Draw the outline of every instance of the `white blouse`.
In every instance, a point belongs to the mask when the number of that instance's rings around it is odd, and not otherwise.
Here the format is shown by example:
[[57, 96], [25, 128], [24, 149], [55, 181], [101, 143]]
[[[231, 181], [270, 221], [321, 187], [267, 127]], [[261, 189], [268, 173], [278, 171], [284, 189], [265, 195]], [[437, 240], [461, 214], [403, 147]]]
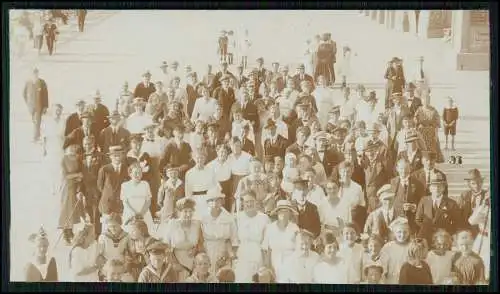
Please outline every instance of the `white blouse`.
[[220, 162], [218, 158], [216, 158], [207, 164], [207, 168], [212, 170], [213, 171], [218, 182], [222, 182], [226, 181], [230, 179], [232, 174], [232, 168], [231, 163], [228, 159], [222, 163]]

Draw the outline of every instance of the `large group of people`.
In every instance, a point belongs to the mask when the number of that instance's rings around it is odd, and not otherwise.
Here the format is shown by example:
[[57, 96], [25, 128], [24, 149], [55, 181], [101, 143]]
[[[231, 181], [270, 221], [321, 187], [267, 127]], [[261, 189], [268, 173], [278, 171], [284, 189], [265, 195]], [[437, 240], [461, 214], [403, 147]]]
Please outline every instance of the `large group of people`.
[[[483, 177], [477, 169], [470, 170], [461, 195], [449, 195], [446, 174], [437, 167], [444, 161], [437, 131], [443, 124], [453, 150], [458, 111], [452, 99], [442, 115], [430, 103], [430, 86], [421, 62], [418, 77], [405, 78], [401, 58], [392, 58], [385, 72], [386, 92], [383, 110], [379, 112], [376, 92], [348, 82], [350, 47], [344, 46], [339, 69], [335, 68], [337, 47], [330, 34], [319, 35], [294, 74], [288, 66], [273, 62], [271, 69], [265, 67], [264, 58], [258, 58], [256, 68], [249, 68], [246, 53], [236, 60], [228, 60], [225, 31], [219, 41], [221, 69], [214, 74], [211, 64], [201, 78], [188, 64], [182, 72], [177, 61], [161, 63], [162, 75], [154, 78], [147, 70], [133, 90], [125, 82], [114, 105], [104, 105], [99, 90], [93, 93], [91, 103], [78, 99], [74, 112], [64, 119], [62, 105], [49, 106], [49, 88], [36, 69], [25, 87], [24, 97], [34, 121], [33, 140], [42, 143], [51, 174], [60, 175], [53, 183], [53, 198], [60, 207], [59, 225], [64, 243], [71, 248], [69, 258], [71, 281], [81, 282], [228, 283], [421, 284], [484, 284], [489, 280], [489, 229], [491, 216], [489, 192], [483, 186]], [[65, 261], [48, 256], [49, 237], [43, 228], [29, 237], [35, 252], [26, 270], [26, 282], [58, 281], [57, 264]], [[234, 73], [229, 72], [228, 61], [238, 64]], [[247, 30], [243, 41], [250, 43]], [[335, 71], [342, 78], [337, 82]]]

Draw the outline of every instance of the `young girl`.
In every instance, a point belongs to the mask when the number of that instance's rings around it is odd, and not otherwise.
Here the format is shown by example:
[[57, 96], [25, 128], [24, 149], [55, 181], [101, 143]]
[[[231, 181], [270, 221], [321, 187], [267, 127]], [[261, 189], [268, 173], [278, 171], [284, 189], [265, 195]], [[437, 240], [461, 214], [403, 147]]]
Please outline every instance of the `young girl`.
[[151, 199], [152, 198], [149, 184], [145, 181], [142, 180], [142, 166], [138, 163], [135, 162], [129, 166], [128, 170], [131, 180], [123, 183], [121, 189], [121, 193], [120, 198], [123, 203], [124, 210], [123, 211], [124, 227], [125, 231], [128, 231], [128, 224], [134, 217], [138, 216], [142, 217], [150, 230], [154, 228], [152, 216], [150, 211]]
[[455, 145], [456, 125], [458, 120], [459, 114], [458, 109], [454, 103], [453, 97], [449, 96], [448, 99], [448, 103], [445, 107], [442, 114], [443, 123], [445, 136], [445, 150], [448, 150], [448, 138], [451, 134], [451, 147], [454, 152], [455, 150]]
[[372, 262], [364, 266], [363, 275], [364, 273], [365, 280], [362, 284], [383, 284], [383, 277], [384, 269], [382, 265], [380, 263], [376, 262]]
[[386, 271], [386, 284], [398, 284], [401, 266], [408, 260], [408, 252], [410, 237], [410, 230], [407, 218], [397, 217], [391, 224], [389, 229], [393, 232], [395, 239], [396, 240], [390, 241], [383, 246], [381, 250], [381, 255], [384, 256], [384, 260]]
[[356, 242], [358, 238], [357, 228], [352, 224], [346, 224], [342, 231], [342, 242], [340, 245], [339, 256], [343, 258], [347, 263], [347, 284], [358, 284], [361, 282], [362, 272], [362, 258], [364, 251], [364, 247], [360, 244]]
[[131, 222], [130, 227], [129, 241], [128, 248], [128, 253], [126, 260], [126, 264], [128, 273], [130, 273], [134, 280], [137, 280], [140, 272], [147, 264], [146, 248], [156, 240], [149, 235], [148, 229], [145, 223], [140, 218], [136, 218]]
[[453, 258], [453, 271], [456, 272], [462, 285], [476, 285], [485, 282], [485, 268], [484, 263], [480, 256], [472, 251], [473, 240], [471, 232], [466, 230], [462, 230], [456, 236], [457, 240], [456, 241], [458, 249]]
[[95, 237], [94, 227], [90, 224], [86, 224], [76, 235], [73, 241], [73, 245], [69, 254], [69, 264], [70, 274], [72, 278], [70, 282], [99, 282], [99, 277], [98, 271], [103, 265], [103, 260], [101, 256], [99, 256], [98, 247]]
[[33, 256], [27, 264], [25, 268], [25, 282], [58, 282], [58, 273], [57, 268], [56, 261], [53, 257], [49, 257], [48, 254], [49, 243], [47, 235], [44, 229], [40, 228], [39, 232], [34, 234], [30, 235], [29, 240], [33, 245], [34, 249]]
[[431, 285], [433, 282], [433, 278], [428, 264], [424, 261], [426, 257], [428, 252], [427, 243], [425, 239], [417, 238], [412, 240], [409, 246], [408, 251], [408, 260], [401, 266], [399, 278], [399, 285]]
[[104, 281], [107, 282], [135, 282], [135, 280], [126, 272], [126, 268], [124, 262], [120, 260], [114, 259], [106, 261], [106, 262], [103, 267]]
[[[377, 235], [368, 236], [368, 240], [366, 242], [367, 248], [367, 252], [364, 253], [362, 257], [362, 263], [364, 270], [363, 281], [367, 281], [367, 277], [366, 272], [368, 266], [374, 263], [380, 263], [383, 267], [383, 261], [381, 257], [381, 251], [383, 244], [384, 246], [382, 239]], [[385, 269], [383, 269], [383, 273], [385, 273]]]
[[158, 206], [160, 209], [160, 223], [165, 223], [169, 220], [175, 217], [175, 204], [178, 200], [184, 196], [184, 188], [183, 181], [179, 177], [179, 170], [168, 164], [165, 170], [165, 175], [166, 179], [162, 181], [158, 193]]
[[316, 265], [314, 269], [313, 276], [313, 282], [323, 284], [344, 284], [348, 283], [347, 274], [347, 261], [337, 255], [339, 249], [339, 245], [336, 238], [333, 234], [326, 232], [322, 237], [321, 247], [323, 255], [323, 260]]
[[127, 233], [122, 229], [122, 220], [120, 214], [112, 213], [103, 219], [104, 227], [104, 232], [98, 237], [99, 255], [106, 260], [116, 259], [124, 262], [127, 254], [128, 256], [128, 243], [129, 241]]
[[452, 237], [446, 230], [440, 229], [433, 234], [433, 249], [428, 253], [426, 261], [430, 268], [433, 279], [433, 284], [441, 284], [447, 278], [451, 276], [452, 268], [452, 259], [455, 253], [451, 251], [452, 241]]

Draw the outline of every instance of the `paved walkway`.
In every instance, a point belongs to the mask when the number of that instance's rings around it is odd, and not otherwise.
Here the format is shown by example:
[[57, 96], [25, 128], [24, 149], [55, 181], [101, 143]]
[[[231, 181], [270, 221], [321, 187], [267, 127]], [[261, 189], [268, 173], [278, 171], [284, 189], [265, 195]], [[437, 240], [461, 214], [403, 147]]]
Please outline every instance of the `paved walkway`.
[[[140, 74], [146, 69], [152, 70], [153, 80], [159, 75], [159, 66], [162, 61], [179, 60], [181, 69], [188, 63], [201, 75], [205, 73], [207, 63], [217, 64], [216, 49], [216, 39], [221, 29], [241, 30], [248, 27], [254, 46], [250, 61], [252, 67], [254, 59], [259, 56], [265, 57], [267, 65], [276, 60], [284, 64], [296, 64], [303, 56], [304, 41], [318, 33], [330, 31], [340, 44], [350, 44], [358, 54], [360, 62], [360, 80], [364, 82], [382, 83], [385, 61], [394, 55], [406, 58], [404, 45], [390, 53], [384, 41], [397, 37], [389, 34], [357, 16], [357, 12], [335, 11], [331, 12], [295, 11], [288, 13], [273, 11], [250, 11], [243, 14], [233, 11], [189, 11], [177, 12], [155, 11], [123, 11], [102, 19], [93, 26], [89, 26], [84, 34], [75, 34], [73, 39], [59, 45], [57, 54], [49, 58], [45, 56], [35, 61], [42, 77], [47, 81], [51, 103], [59, 102], [65, 106], [67, 112], [72, 112], [77, 98], [89, 99], [91, 91], [100, 90], [107, 105], [113, 105], [124, 81], [128, 81], [132, 89], [141, 79]], [[22, 279], [20, 268], [27, 251], [21, 245], [26, 243], [26, 236], [43, 222], [54, 242], [59, 233], [54, 229], [58, 211], [50, 204], [58, 201], [43, 188], [54, 175], [47, 174], [46, 166], [40, 160], [40, 147], [29, 143], [31, 124], [20, 94], [32, 64], [11, 69], [11, 140], [10, 144], [11, 162], [11, 245], [11, 259], [16, 261], [11, 270], [13, 279]], [[466, 169], [477, 166], [487, 176], [489, 169], [489, 121], [488, 94], [474, 83], [456, 83], [448, 88], [436, 88], [433, 92], [437, 108], [442, 109], [438, 98], [454, 93], [463, 115], [458, 125], [457, 152], [463, 155], [465, 163], [462, 168], [446, 165], [439, 166], [449, 174], [451, 194], [456, 195], [464, 188], [463, 179]], [[55, 253], [61, 261], [62, 272], [66, 263], [67, 247], [59, 246]], [[201, 25], [186, 26], [186, 19], [207, 20]]]

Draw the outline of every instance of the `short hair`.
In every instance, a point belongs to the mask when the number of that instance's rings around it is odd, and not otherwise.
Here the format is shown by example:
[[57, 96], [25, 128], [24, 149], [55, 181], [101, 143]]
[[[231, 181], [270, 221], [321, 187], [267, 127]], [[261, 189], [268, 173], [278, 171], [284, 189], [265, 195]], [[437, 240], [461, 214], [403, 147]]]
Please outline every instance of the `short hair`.
[[345, 225], [342, 231], [344, 231], [346, 229], [350, 228], [354, 230], [356, 234], [359, 234], [359, 230], [356, 224], [352, 223], [349, 223], [345, 224]]
[[327, 245], [334, 245], [337, 251], [340, 247], [336, 237], [335, 237], [334, 233], [327, 231], [322, 233], [319, 239], [319, 243], [315, 246], [315, 251], [319, 253], [323, 252]]
[[421, 238], [416, 238], [412, 240], [411, 241], [408, 248], [408, 258], [411, 260], [420, 260], [425, 259], [428, 249], [427, 241], [425, 239]]

